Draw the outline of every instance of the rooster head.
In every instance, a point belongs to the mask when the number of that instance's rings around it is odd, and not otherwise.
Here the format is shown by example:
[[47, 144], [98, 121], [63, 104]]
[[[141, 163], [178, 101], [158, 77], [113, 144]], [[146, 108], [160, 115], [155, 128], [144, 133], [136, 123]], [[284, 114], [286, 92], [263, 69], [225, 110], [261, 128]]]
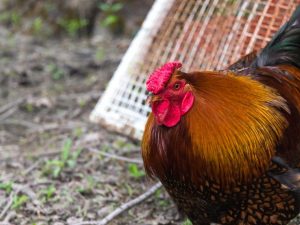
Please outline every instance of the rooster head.
[[146, 82], [147, 91], [151, 93], [149, 100], [152, 110], [158, 124], [163, 125], [167, 127], [172, 127], [178, 124], [182, 116], [190, 110], [194, 102], [194, 96], [191, 87], [184, 78], [183, 73], [179, 70], [183, 65], [179, 62], [169, 62], [164, 65], [156, 70], [151, 74]]

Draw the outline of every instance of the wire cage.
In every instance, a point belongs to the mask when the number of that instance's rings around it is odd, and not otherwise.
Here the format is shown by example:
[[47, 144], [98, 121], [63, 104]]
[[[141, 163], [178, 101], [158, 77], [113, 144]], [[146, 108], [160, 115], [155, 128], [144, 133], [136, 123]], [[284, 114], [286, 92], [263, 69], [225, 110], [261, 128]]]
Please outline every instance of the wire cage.
[[223, 69], [243, 55], [262, 48], [285, 21], [287, 21], [298, 4], [300, 4], [300, 0], [156, 0], [150, 11], [139, 32], [131, 44], [109, 84], [105, 92], [90, 115], [91, 121], [104, 125], [108, 128], [136, 139], [141, 138], [150, 109], [146, 102], [146, 95], [145, 82], [149, 74], [156, 68], [168, 61], [178, 60], [183, 62], [183, 71], [200, 70]]

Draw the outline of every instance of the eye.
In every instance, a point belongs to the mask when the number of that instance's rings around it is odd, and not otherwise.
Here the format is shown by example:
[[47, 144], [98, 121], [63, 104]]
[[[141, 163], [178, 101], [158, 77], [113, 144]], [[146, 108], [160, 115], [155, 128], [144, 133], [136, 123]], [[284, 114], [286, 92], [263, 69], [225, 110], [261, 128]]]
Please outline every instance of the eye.
[[182, 85], [178, 82], [176, 82], [173, 86], [174, 91], [175, 90], [179, 90], [181, 86]]

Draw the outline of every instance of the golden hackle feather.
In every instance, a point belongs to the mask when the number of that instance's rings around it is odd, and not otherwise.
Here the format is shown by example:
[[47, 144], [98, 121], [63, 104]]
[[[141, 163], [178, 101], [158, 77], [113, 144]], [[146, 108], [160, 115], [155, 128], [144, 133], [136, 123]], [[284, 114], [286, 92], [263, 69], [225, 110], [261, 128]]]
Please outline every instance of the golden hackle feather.
[[195, 158], [198, 158], [200, 168], [196, 169], [195, 178], [206, 172], [208, 176], [218, 180], [222, 183], [242, 181], [247, 181], [264, 173], [269, 166], [271, 157], [275, 154], [275, 148], [282, 136], [284, 128], [287, 126], [287, 122], [279, 110], [280, 109], [288, 110], [285, 101], [273, 90], [248, 77], [237, 77], [232, 73], [222, 74], [215, 72], [207, 72], [203, 73], [193, 73], [191, 81], [196, 97], [196, 101], [192, 110], [187, 114], [186, 119], [187, 129], [190, 134], [192, 142], [192, 153]]
[[186, 79], [190, 85], [195, 96], [195, 102], [191, 110], [184, 116], [176, 127], [170, 128], [161, 127], [156, 124], [153, 115], [149, 117], [144, 134], [142, 146], [142, 152], [147, 172], [160, 178], [168, 173], [183, 179], [191, 179], [192, 183], [201, 183], [208, 178], [224, 185], [234, 185], [238, 183], [248, 181], [262, 174], [269, 167], [271, 158], [275, 153], [276, 144], [280, 141], [284, 130], [287, 126], [287, 121], [280, 111], [288, 109], [284, 100], [273, 90], [248, 77], [239, 77], [232, 73], [210, 72], [181, 73], [177, 72], [174, 76], [180, 79]]

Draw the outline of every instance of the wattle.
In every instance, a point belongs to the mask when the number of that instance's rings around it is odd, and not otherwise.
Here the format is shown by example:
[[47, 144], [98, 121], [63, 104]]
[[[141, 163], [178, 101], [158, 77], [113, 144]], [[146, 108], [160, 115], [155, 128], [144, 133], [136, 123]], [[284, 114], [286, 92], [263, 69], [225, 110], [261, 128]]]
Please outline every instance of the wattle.
[[194, 96], [191, 91], [190, 91], [186, 93], [181, 103], [181, 115], [183, 115], [188, 112], [191, 108], [194, 102]]
[[174, 126], [180, 121], [181, 115], [180, 107], [179, 106], [174, 104], [170, 104], [169, 108], [162, 124], [168, 127], [172, 127]]
[[181, 102], [171, 102], [167, 99], [164, 99], [160, 101], [154, 102], [152, 106], [152, 110], [155, 116], [156, 120], [159, 125], [164, 125], [167, 127], [172, 127], [178, 124], [182, 116], [190, 110], [194, 102], [194, 96], [191, 92], [187, 92], [184, 96]]

